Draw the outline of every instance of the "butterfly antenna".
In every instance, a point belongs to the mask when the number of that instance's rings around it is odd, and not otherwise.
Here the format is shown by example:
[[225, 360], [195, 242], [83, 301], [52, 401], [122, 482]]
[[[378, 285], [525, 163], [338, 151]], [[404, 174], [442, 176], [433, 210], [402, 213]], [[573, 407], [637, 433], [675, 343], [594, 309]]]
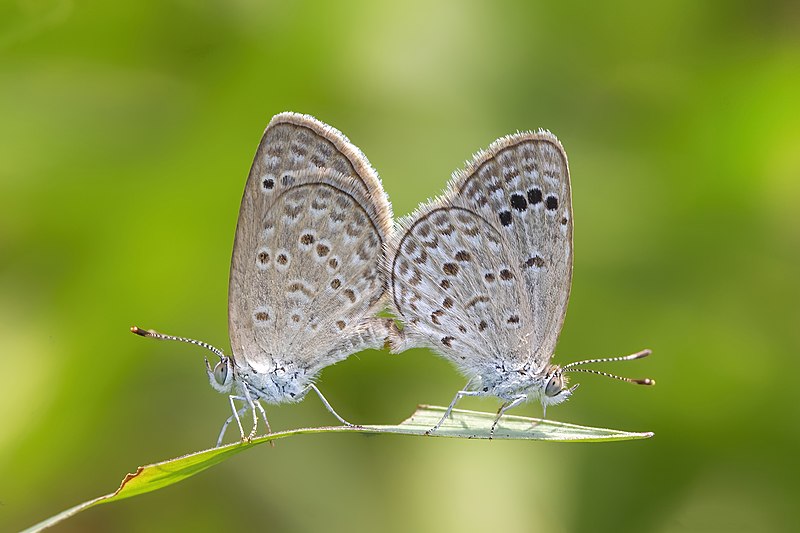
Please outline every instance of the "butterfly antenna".
[[211, 345], [205, 342], [188, 338], [162, 334], [153, 330], [144, 330], [136, 326], [132, 326], [130, 330], [135, 334], [144, 337], [166, 340], [177, 341], [195, 345], [202, 347], [214, 353], [222, 360], [226, 357], [222, 351]]
[[625, 356], [617, 357], [591, 359], [570, 363], [562, 367], [562, 372], [579, 372], [595, 374], [635, 384], [646, 385], [655, 385], [655, 380], [647, 378], [641, 379], [628, 378], [605, 372], [591, 369], [577, 368], [573, 368], [581, 365], [595, 363], [605, 362], [628, 361], [644, 358], [652, 354], [651, 350], [646, 349], [639, 352]]

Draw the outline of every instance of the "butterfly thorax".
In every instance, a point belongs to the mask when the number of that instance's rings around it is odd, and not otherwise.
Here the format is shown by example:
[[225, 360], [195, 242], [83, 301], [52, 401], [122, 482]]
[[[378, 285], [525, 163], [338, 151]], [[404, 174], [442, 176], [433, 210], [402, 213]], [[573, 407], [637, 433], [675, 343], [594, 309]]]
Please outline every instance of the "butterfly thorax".
[[527, 395], [534, 390], [543, 388], [545, 378], [527, 364], [521, 366], [517, 363], [499, 359], [492, 364], [483, 366], [477, 374], [476, 386], [482, 391], [506, 400], [510, 400], [521, 395]]
[[494, 364], [483, 367], [476, 377], [474, 388], [489, 395], [494, 395], [506, 401], [512, 401], [524, 395], [527, 401], [537, 401], [545, 405], [551, 405], [561, 403], [569, 397], [571, 391], [564, 389], [558, 394], [551, 396], [546, 393], [548, 383], [555, 373], [561, 374], [560, 368], [556, 365], [550, 365], [540, 368], [535, 367], [529, 363], [523, 365], [515, 364], [511, 360], [497, 359]]
[[237, 362], [235, 369], [236, 376], [235, 385], [238, 394], [246, 396], [244, 389], [254, 399], [262, 399], [268, 403], [272, 404], [296, 402], [302, 399], [308, 390], [308, 386], [312, 381], [314, 376], [308, 373], [292, 361], [282, 361], [276, 360], [273, 367], [265, 372], [256, 371], [246, 362]]

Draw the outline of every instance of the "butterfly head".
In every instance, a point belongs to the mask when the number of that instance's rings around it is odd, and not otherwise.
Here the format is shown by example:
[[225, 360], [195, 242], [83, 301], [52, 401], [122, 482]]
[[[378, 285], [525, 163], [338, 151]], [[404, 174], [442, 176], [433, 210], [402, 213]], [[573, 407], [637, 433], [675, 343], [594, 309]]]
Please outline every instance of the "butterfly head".
[[205, 360], [207, 372], [210, 384], [216, 390], [221, 393], [230, 393], [232, 388], [234, 379], [234, 369], [232, 359], [227, 356], [221, 356], [219, 362], [212, 368], [207, 358]]
[[541, 401], [544, 407], [561, 403], [569, 398], [573, 392], [578, 387], [578, 383], [568, 388], [568, 379], [563, 374], [562, 368], [557, 365], [551, 365], [545, 375], [545, 382], [543, 394], [541, 396]]

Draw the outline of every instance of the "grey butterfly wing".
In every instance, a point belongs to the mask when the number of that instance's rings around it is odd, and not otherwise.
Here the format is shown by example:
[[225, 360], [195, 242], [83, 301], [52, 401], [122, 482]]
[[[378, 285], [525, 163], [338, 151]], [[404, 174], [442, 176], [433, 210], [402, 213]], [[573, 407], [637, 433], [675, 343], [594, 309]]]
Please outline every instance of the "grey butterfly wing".
[[[377, 222], [383, 232], [391, 232], [392, 220], [391, 206], [377, 174], [361, 150], [350, 142], [341, 132], [309, 115], [285, 112], [273, 117], [265, 130], [255, 156], [245, 189], [243, 200], [260, 186], [264, 188], [264, 206], [286, 186], [282, 173], [307, 169], [331, 170], [355, 179], [357, 184], [366, 192], [368, 204], [376, 208], [378, 218]], [[243, 222], [241, 210], [239, 222]]]
[[516, 133], [499, 139], [486, 150], [476, 155], [464, 170], [455, 175], [450, 185], [449, 196], [456, 205], [469, 206], [493, 222], [514, 252], [516, 263], [522, 271], [532, 307], [533, 325], [529, 330], [534, 360], [541, 363], [549, 361], [554, 351], [566, 313], [571, 284], [573, 256], [573, 224], [570, 180], [566, 153], [557, 138], [548, 131]]
[[[521, 351], [526, 340], [520, 328], [531, 323], [530, 307], [520, 278], [522, 274], [497, 228], [474, 210], [438, 200], [423, 207], [399, 223], [403, 229], [390, 247], [389, 264], [392, 304], [405, 324], [404, 341], [408, 346], [429, 346], [470, 373], [481, 367], [495, 366], [502, 355], [497, 349]], [[394, 346], [395, 350], [402, 350], [405, 346]]]
[[234, 244], [229, 291], [229, 329], [234, 357], [246, 360], [257, 372], [269, 372], [274, 360], [292, 360], [311, 372], [379, 341], [369, 338], [369, 317], [382, 308], [385, 289], [381, 267], [383, 244], [391, 233], [391, 209], [377, 175], [361, 152], [336, 130], [308, 116], [285, 113], [275, 117], [265, 131], [245, 188]]
[[[430, 207], [460, 208], [483, 220], [483, 236], [493, 235], [498, 242], [500, 251], [479, 259], [481, 268], [488, 270], [507, 269], [515, 282], [505, 287], [496, 287], [489, 292], [495, 328], [492, 338], [474, 336], [472, 342], [482, 344], [486, 341], [499, 358], [532, 360], [537, 367], [542, 367], [552, 356], [565, 315], [571, 282], [572, 264], [572, 226], [571, 195], [566, 154], [557, 139], [546, 131], [519, 133], [498, 139], [486, 151], [478, 153], [463, 170], [456, 173], [450, 183], [448, 191]], [[392, 271], [393, 302], [400, 314], [408, 313], [410, 308], [396, 297], [398, 293], [404, 291], [402, 278]], [[435, 326], [430, 318], [415, 316], [417, 324], [409, 328], [407, 335]], [[517, 310], [518, 328], [509, 328], [507, 309]], [[403, 263], [396, 258], [407, 254], [396, 245], [390, 253], [394, 264]], [[464, 289], [472, 288], [478, 296], [479, 285], [470, 278], [463, 281]], [[450, 258], [436, 255], [441, 266]], [[425, 212], [424, 208], [411, 217], [416, 220]], [[458, 224], [453, 224], [457, 233], [465, 230]], [[428, 344], [443, 353], [440, 345]], [[412, 220], [405, 224], [406, 229], [414, 225]], [[486, 243], [475, 242], [476, 246], [487, 247]], [[457, 362], [454, 356], [443, 354]]]

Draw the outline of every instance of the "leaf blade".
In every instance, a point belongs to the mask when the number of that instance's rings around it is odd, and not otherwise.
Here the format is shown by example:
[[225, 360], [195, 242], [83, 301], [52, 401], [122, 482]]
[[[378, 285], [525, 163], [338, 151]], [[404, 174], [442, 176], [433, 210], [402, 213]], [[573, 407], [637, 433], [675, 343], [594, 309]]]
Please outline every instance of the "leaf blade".
[[[191, 453], [172, 459], [138, 467], [136, 472], [127, 474], [118, 489], [112, 493], [81, 503], [28, 528], [25, 532], [36, 532], [50, 527], [91, 507], [147, 493], [178, 483], [257, 445], [299, 434], [340, 433], [394, 434], [450, 438], [489, 439], [491, 426], [496, 414], [458, 409], [452, 410], [452, 418], [445, 421], [433, 435], [425, 435], [441, 418], [445, 411], [444, 407], [422, 405], [409, 417], [398, 425], [333, 426], [294, 429], [270, 434], [255, 438], [249, 442], [239, 442]], [[497, 440], [536, 440], [554, 442], [607, 442], [651, 438], [654, 434], [650, 432], [631, 432], [602, 428], [598, 428], [504, 414], [493, 436]]]
[[[499, 440], [537, 440], [555, 442], [608, 442], [649, 438], [653, 436], [653, 432], [632, 432], [584, 426], [548, 420], [511, 415], [504, 415], [498, 425], [492, 438]], [[491, 413], [458, 409], [453, 409], [451, 419], [446, 420], [438, 430], [429, 436], [476, 439], [489, 439], [491, 428], [496, 415]], [[421, 405], [410, 417], [397, 426], [366, 426], [381, 432], [399, 433], [414, 435], [423, 435], [439, 421], [445, 412], [445, 407]]]

